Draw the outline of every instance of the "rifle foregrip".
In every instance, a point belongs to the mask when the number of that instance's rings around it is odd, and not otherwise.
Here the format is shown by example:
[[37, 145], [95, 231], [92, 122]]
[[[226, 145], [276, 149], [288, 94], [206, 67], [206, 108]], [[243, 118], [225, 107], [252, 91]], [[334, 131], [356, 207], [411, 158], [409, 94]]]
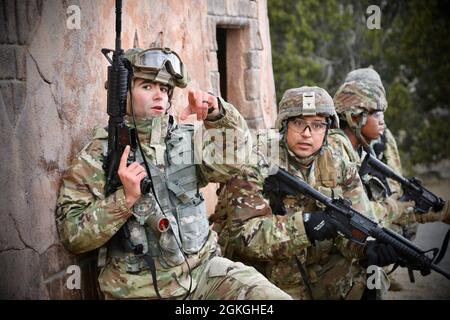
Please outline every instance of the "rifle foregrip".
[[109, 116], [116, 117], [121, 117], [125, 116], [126, 112], [126, 104], [128, 84], [128, 71], [124, 65], [121, 61], [121, 56], [117, 57], [114, 53], [113, 60], [113, 65], [108, 67], [108, 81], [107, 104], [107, 112]]
[[375, 228], [377, 229], [372, 230], [370, 235], [381, 243], [390, 244], [399, 255], [415, 266], [417, 265], [422, 270], [424, 266], [429, 267], [433, 264], [423, 253], [411, 248], [410, 246], [405, 244], [399, 240], [393, 237], [380, 228]]

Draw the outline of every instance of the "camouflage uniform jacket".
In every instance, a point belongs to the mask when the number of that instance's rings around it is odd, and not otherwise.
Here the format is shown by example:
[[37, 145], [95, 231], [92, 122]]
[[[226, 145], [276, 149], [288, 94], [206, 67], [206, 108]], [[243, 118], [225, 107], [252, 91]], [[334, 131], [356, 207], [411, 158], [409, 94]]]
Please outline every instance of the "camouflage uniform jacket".
[[[379, 155], [377, 155], [378, 159], [386, 164], [392, 169], [399, 174], [402, 175], [402, 168], [399, 151], [397, 145], [396, 141], [391, 131], [386, 127], [384, 134], [384, 144], [383, 142], [384, 147]], [[401, 194], [402, 192], [401, 184], [396, 181], [392, 179], [388, 178], [388, 182], [392, 192], [396, 192]]]
[[[302, 299], [360, 299], [365, 285], [365, 276], [357, 261], [362, 253], [362, 248], [353, 244], [339, 236], [332, 241], [323, 241], [311, 244], [305, 232], [303, 221], [303, 212], [313, 212], [321, 209], [321, 204], [302, 196], [287, 196], [284, 201], [287, 212], [285, 216], [273, 215], [267, 200], [263, 198], [261, 194], [263, 179], [257, 167], [254, 167], [254, 174], [245, 178], [235, 177], [222, 189], [216, 211], [211, 219], [216, 222], [215, 228], [219, 232], [219, 240], [225, 256], [254, 266], [273, 283], [295, 298]], [[352, 201], [353, 207], [363, 213], [371, 214], [369, 202], [365, 194], [356, 166], [344, 160], [338, 151], [325, 146], [322, 152], [314, 161], [308, 172], [302, 172], [294, 154], [286, 148], [284, 142], [280, 142], [280, 166], [286, 169], [292, 174], [299, 177], [320, 191], [328, 195], [342, 196]], [[309, 292], [300, 274], [296, 258], [306, 267], [306, 273], [312, 290]]]
[[[397, 226], [407, 224], [415, 221], [414, 216], [408, 212], [400, 211], [395, 201], [389, 198], [383, 198], [378, 200], [371, 200], [370, 203], [373, 209], [373, 211], [377, 219], [377, 222], [388, 228], [394, 228], [395, 230], [399, 230]], [[329, 135], [328, 142], [333, 148], [337, 148], [343, 150], [343, 156], [352, 162], [357, 163], [359, 167], [361, 163], [361, 159], [359, 155], [355, 150], [343, 130], [339, 129], [331, 129]], [[392, 185], [391, 190], [399, 192], [399, 186]]]
[[[104, 192], [105, 176], [102, 166], [107, 138], [106, 130], [100, 129], [95, 132], [93, 140], [77, 155], [70, 167], [64, 175], [56, 210], [56, 220], [61, 240], [68, 250], [76, 254], [93, 250], [105, 245], [118, 231], [127, 219], [116, 216], [127, 211], [123, 188], [119, 188], [115, 193], [105, 198]], [[125, 272], [124, 260], [116, 257], [109, 257], [99, 276], [100, 288], [107, 296], [117, 298], [156, 298], [149, 270], [141, 270], [137, 275]], [[158, 120], [140, 120], [137, 124], [138, 133], [146, 156], [154, 164], [163, 170], [164, 163], [165, 141], [167, 126], [167, 116]], [[200, 149], [204, 160], [197, 167], [197, 183], [200, 188], [208, 182], [224, 182], [230, 174], [239, 174], [242, 165], [218, 164], [211, 161], [216, 151], [213, 144], [206, 139], [201, 142], [194, 137], [194, 148]], [[189, 287], [190, 279], [186, 263], [166, 269], [155, 259], [158, 289], [163, 297], [182, 297]], [[237, 130], [237, 135], [251, 139], [245, 120], [233, 106], [220, 99], [220, 104], [224, 115], [216, 121], [204, 121], [205, 128], [228, 128]], [[198, 278], [206, 261], [219, 250], [216, 233], [211, 231], [205, 243], [197, 253], [187, 255], [189, 265], [192, 270], [192, 290], [196, 288]], [[178, 130], [174, 124], [173, 130]], [[240, 149], [236, 152], [246, 152]]]

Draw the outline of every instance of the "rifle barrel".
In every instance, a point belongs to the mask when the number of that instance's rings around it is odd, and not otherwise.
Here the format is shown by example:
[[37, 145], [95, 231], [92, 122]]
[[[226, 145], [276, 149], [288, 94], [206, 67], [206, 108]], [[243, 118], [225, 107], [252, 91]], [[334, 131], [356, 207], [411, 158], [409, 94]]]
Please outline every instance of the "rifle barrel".
[[305, 182], [302, 180], [298, 178], [294, 177], [281, 168], [280, 167], [276, 167], [276, 175], [279, 175], [285, 182], [289, 183], [292, 188], [297, 189], [300, 187], [301, 189], [300, 191], [312, 197], [325, 204], [329, 204], [329, 198], [311, 187]]
[[363, 160], [368, 162], [366, 163], [379, 171], [380, 171], [388, 177], [397, 181], [401, 183], [401, 184], [410, 185], [410, 182], [405, 178], [396, 173], [388, 166], [381, 161], [377, 159], [373, 156], [369, 154], [367, 154], [365, 159]]
[[121, 24], [122, 5], [122, 0], [116, 0], [116, 31], [115, 48], [116, 52], [120, 50], [121, 50], [121, 28], [122, 22]]

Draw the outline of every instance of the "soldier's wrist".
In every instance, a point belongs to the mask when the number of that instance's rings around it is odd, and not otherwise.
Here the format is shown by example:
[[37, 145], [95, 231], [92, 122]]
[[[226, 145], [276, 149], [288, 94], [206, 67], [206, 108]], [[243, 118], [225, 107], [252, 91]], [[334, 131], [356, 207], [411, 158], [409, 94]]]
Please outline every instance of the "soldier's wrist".
[[293, 217], [294, 221], [295, 230], [295, 236], [296, 238], [307, 246], [311, 245], [311, 242], [306, 232], [305, 224], [304, 223], [303, 212], [300, 211], [295, 213]]
[[136, 201], [137, 201], [137, 199], [133, 197], [125, 197], [125, 199], [124, 203], [125, 207], [129, 210], [131, 210], [131, 209]]
[[223, 107], [219, 99], [216, 96], [217, 102], [217, 108], [211, 107], [208, 110], [208, 115], [206, 119], [206, 120], [212, 122], [216, 121], [220, 119], [224, 116]]
[[113, 196], [115, 198], [111, 199], [115, 202], [116, 206], [116, 212], [120, 213], [122, 216], [123, 214], [128, 215], [132, 213], [132, 212], [131, 208], [127, 207], [125, 193], [123, 189], [124, 188], [119, 188], [115, 193]]

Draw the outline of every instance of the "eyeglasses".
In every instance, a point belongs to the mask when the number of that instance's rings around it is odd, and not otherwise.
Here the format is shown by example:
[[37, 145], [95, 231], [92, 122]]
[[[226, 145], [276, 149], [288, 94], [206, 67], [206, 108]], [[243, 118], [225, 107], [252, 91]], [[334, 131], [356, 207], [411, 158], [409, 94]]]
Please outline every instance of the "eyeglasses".
[[300, 133], [303, 133], [307, 127], [309, 128], [311, 132], [316, 133], [323, 133], [328, 128], [329, 124], [325, 122], [318, 121], [314, 121], [308, 122], [300, 118], [292, 120], [287, 123], [296, 131]]
[[173, 76], [179, 79], [183, 79], [182, 63], [178, 55], [167, 48], [162, 49], [158, 48], [153, 48], [140, 52], [137, 56], [134, 65], [137, 68], [141, 69], [143, 72], [150, 71], [150, 72], [159, 71], [164, 67], [166, 67], [167, 71]]
[[373, 112], [369, 112], [369, 116], [373, 116], [375, 118], [379, 120], [384, 120], [384, 112], [382, 111], [371, 111]]

